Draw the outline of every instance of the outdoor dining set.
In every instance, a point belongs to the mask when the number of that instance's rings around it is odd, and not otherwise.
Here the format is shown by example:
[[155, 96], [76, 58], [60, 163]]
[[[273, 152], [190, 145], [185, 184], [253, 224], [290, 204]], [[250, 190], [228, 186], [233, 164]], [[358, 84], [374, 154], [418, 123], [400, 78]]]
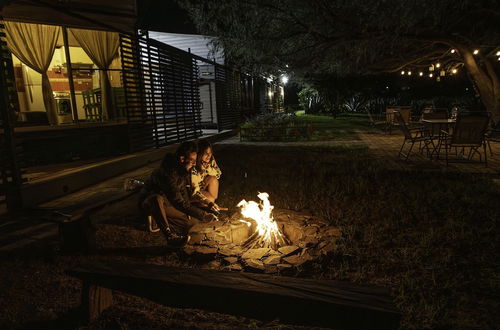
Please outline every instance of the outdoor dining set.
[[[424, 108], [420, 117], [416, 119], [411, 117], [411, 107], [388, 107], [386, 111], [384, 121], [378, 122], [383, 124], [385, 132], [390, 134], [394, 127], [399, 127], [403, 134], [404, 139], [397, 156], [407, 160], [414, 149], [414, 145], [418, 144], [418, 151], [425, 154], [429, 159], [445, 159], [447, 167], [450, 162], [471, 162], [477, 159], [487, 165], [487, 151], [493, 155], [490, 142], [496, 141], [494, 134], [498, 133], [493, 127], [493, 122], [489, 113], [483, 112], [455, 112], [449, 117], [447, 109], [433, 108]], [[374, 126], [377, 122], [372, 121]]]

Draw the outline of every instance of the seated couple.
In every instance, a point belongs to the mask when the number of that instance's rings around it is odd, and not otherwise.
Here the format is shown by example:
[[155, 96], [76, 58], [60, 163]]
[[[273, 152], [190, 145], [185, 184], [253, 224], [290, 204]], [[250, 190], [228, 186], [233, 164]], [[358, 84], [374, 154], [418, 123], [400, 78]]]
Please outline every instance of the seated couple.
[[[217, 216], [219, 209], [215, 202], [218, 196], [219, 180], [221, 173], [213, 157], [211, 144], [203, 139], [197, 145], [192, 142], [183, 142], [174, 154], [166, 154], [159, 169], [154, 170], [149, 178], [145, 183], [140, 194], [140, 207], [143, 212], [150, 217], [165, 236], [169, 242], [173, 241], [180, 244], [185, 243], [189, 240], [188, 232], [191, 227], [200, 222], [218, 221]], [[150, 222], [150, 231], [152, 227]]]

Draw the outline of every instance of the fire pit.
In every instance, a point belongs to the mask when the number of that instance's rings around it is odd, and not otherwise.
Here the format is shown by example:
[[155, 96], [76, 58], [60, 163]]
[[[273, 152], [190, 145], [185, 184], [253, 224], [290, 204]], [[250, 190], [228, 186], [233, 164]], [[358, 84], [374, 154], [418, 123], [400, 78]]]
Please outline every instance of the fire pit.
[[191, 241], [183, 250], [187, 255], [199, 262], [206, 262], [208, 267], [220, 269], [239, 270], [246, 270], [270, 273], [291, 272], [301, 270], [333, 251], [340, 236], [340, 230], [336, 227], [330, 226], [324, 219], [294, 211], [274, 208], [269, 201], [269, 195], [265, 193], [259, 193], [260, 203], [242, 200], [238, 205], [240, 212], [236, 212], [216, 222], [198, 224], [190, 230]]

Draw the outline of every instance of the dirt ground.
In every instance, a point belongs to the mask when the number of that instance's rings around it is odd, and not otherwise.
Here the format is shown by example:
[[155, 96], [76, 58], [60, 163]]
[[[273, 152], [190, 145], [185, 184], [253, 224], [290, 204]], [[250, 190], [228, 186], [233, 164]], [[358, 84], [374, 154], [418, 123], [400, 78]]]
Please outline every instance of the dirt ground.
[[90, 324], [84, 324], [80, 304], [82, 285], [80, 281], [65, 274], [65, 270], [89, 260], [118, 260], [163, 265], [200, 268], [208, 267], [188, 259], [182, 253], [165, 249], [166, 241], [161, 233], [149, 233], [136, 207], [137, 195], [103, 209], [92, 216], [98, 224], [96, 233], [97, 251], [90, 253], [64, 253], [57, 245], [39, 250], [34, 250], [23, 256], [14, 256], [0, 260], [0, 290], [2, 294], [0, 298], [0, 329], [22, 328], [29, 329], [207, 329], [265, 328], [274, 329], [309, 329], [310, 327], [291, 326], [280, 324], [279, 320], [264, 322], [252, 319], [192, 309], [169, 308], [138, 297], [117, 292], [114, 293], [114, 305], [103, 313], [100, 318]]

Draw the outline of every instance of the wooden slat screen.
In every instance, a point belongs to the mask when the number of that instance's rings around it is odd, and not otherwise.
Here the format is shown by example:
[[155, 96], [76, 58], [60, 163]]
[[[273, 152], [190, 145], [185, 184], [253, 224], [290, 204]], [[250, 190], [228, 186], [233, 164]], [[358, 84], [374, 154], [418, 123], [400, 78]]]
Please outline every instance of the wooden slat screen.
[[143, 38], [137, 36], [127, 35], [120, 35], [120, 45], [122, 64], [122, 73], [126, 104], [126, 108], [129, 131], [129, 147], [131, 152], [142, 150], [155, 147], [155, 142], [153, 130], [154, 125], [153, 118], [147, 115], [148, 103], [148, 95], [147, 91], [149, 86], [145, 85], [148, 77], [145, 77], [148, 71], [143, 69], [144, 64], [140, 63], [141, 55], [141, 49], [147, 48], [147, 41]]
[[240, 74], [237, 72], [226, 67], [220, 66], [215, 66], [215, 73], [216, 95], [217, 114], [219, 130], [232, 129], [236, 127], [241, 121], [241, 87]]
[[128, 118], [130, 130], [130, 143], [132, 151], [164, 146], [173, 143], [198, 138], [201, 134], [201, 116], [198, 83], [198, 68], [191, 54], [154, 40], [143, 37], [122, 36], [122, 54], [124, 83], [126, 94]]
[[8, 202], [7, 194], [11, 197], [12, 206], [21, 206], [20, 193], [20, 187], [23, 181], [22, 174], [20, 170], [22, 155], [22, 149], [14, 137], [14, 122], [16, 109], [19, 109], [15, 84], [11, 53], [7, 47], [4, 30], [4, 26], [0, 24], [0, 124], [0, 204]]

